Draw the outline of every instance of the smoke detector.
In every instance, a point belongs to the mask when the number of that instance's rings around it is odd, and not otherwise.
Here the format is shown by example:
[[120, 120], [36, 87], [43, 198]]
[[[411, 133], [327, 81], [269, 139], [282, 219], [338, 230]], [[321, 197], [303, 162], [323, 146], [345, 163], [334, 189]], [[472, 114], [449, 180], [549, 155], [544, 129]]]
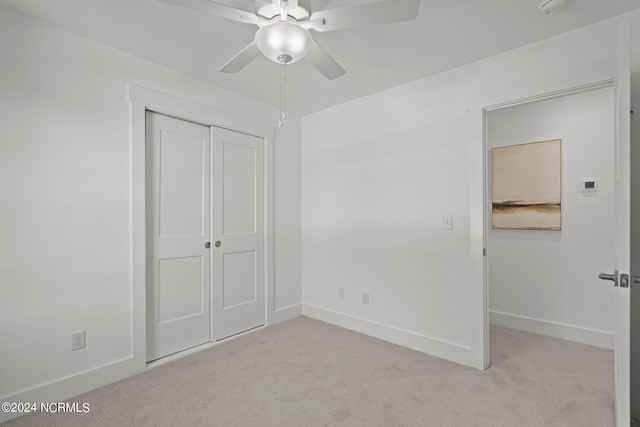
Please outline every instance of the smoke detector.
[[539, 8], [540, 12], [548, 16], [552, 15], [557, 7], [561, 4], [562, 0], [542, 0], [539, 4], [538, 8]]

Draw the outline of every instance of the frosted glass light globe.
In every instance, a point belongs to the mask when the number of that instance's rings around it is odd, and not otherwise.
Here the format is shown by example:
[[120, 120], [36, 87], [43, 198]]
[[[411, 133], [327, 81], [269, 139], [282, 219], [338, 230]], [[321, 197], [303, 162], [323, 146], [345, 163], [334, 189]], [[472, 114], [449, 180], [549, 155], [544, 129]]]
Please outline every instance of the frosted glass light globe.
[[[257, 32], [255, 36], [255, 40], [259, 49], [266, 57], [275, 62], [280, 64], [284, 62], [291, 63], [297, 62], [307, 54], [311, 46], [312, 38], [308, 30], [292, 22], [274, 22], [261, 27]], [[282, 60], [288, 57], [292, 58], [286, 62]]]

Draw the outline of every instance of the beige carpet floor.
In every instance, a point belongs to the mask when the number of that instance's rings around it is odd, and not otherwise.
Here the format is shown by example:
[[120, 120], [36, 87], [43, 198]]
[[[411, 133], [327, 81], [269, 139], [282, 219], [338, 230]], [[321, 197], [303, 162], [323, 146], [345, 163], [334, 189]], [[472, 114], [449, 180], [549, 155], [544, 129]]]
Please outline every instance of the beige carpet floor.
[[491, 369], [481, 372], [305, 317], [299, 318], [257, 331], [77, 397], [69, 401], [90, 404], [90, 412], [86, 414], [31, 414], [9, 421], [6, 425], [25, 426], [297, 426], [580, 426], [613, 426], [614, 384], [612, 351], [499, 327], [491, 327]]

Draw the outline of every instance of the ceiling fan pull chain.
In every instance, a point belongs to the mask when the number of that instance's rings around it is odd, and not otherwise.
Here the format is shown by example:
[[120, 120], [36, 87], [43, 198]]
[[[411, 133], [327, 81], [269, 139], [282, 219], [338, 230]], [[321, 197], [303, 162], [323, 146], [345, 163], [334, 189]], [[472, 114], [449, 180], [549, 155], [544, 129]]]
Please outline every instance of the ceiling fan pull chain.
[[285, 62], [283, 66], [283, 103], [282, 120], [286, 120], [287, 108], [287, 92], [286, 88], [287, 82], [287, 63]]
[[284, 74], [284, 70], [285, 64], [283, 64], [283, 68], [281, 71], [280, 85], [279, 90], [280, 100], [279, 105], [280, 103], [279, 114], [279, 127], [283, 126], [283, 92]]
[[286, 119], [286, 72], [287, 62], [282, 62], [281, 82], [280, 85], [280, 116], [279, 127], [283, 127], [283, 123]]

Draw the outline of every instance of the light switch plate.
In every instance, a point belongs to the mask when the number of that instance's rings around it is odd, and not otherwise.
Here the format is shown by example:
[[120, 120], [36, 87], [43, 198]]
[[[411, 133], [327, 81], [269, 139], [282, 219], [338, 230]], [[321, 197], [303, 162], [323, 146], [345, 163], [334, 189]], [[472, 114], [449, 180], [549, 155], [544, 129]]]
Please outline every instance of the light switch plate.
[[443, 229], [446, 230], [452, 230], [453, 228], [452, 216], [450, 215], [445, 215], [447, 216], [443, 216]]

